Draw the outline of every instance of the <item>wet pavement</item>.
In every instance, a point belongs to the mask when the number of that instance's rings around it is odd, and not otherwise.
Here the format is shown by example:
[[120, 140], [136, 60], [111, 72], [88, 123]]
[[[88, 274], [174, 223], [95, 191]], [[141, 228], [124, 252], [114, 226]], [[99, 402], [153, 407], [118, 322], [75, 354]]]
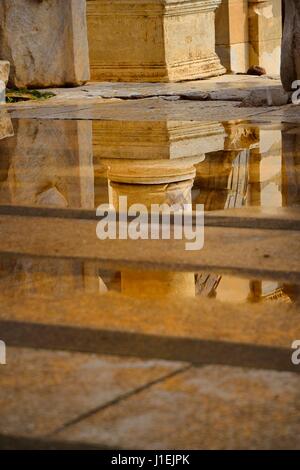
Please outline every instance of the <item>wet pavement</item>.
[[[262, 108], [242, 108], [235, 96], [207, 101], [165, 98], [185, 93], [185, 83], [159, 90], [159, 85], [140, 86], [135, 97], [133, 87], [103, 85], [93, 89], [95, 94], [79, 104], [60, 96], [42, 105], [28, 104], [7, 107], [0, 115], [0, 278], [1, 293], [0, 337], [8, 346], [7, 365], [0, 368], [0, 402], [6, 410], [0, 413], [0, 447], [51, 447], [200, 448], [299, 448], [299, 370], [291, 361], [291, 343], [300, 337], [300, 249], [300, 115], [298, 106]], [[196, 212], [199, 207], [204, 208], [204, 248], [197, 251], [186, 251], [187, 239], [125, 240], [96, 238], [98, 205], [108, 204], [120, 211], [120, 198], [126, 196], [129, 205], [141, 204], [149, 211], [152, 204], [189, 205]], [[191, 91], [218, 92], [219, 86], [208, 81], [192, 86]], [[52, 410], [55, 390], [60, 411]], [[236, 90], [234, 84], [222, 84], [223, 89]], [[66, 397], [69, 389], [74, 390], [71, 404]], [[175, 417], [172, 402], [175, 408], [186, 410]], [[103, 104], [94, 102], [101, 91]], [[238, 94], [248, 88], [246, 80]], [[26, 371], [22, 381], [19, 373], [22, 368]], [[92, 93], [82, 88], [76, 94]]]

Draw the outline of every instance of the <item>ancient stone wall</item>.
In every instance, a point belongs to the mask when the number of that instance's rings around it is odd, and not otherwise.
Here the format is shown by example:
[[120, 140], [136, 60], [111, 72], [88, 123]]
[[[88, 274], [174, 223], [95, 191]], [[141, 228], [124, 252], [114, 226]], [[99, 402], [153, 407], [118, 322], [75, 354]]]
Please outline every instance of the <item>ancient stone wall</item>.
[[216, 50], [221, 59], [222, 64], [230, 71], [241, 73], [245, 73], [250, 66], [258, 65], [264, 68], [268, 74], [279, 74], [280, 66], [280, 51], [282, 32], [282, 17], [281, 0], [222, 0], [222, 4], [216, 13]]
[[300, 80], [300, 4], [299, 0], [285, 0], [285, 17], [282, 48], [281, 76], [283, 85], [286, 91], [291, 91], [293, 82], [296, 80]]
[[86, 21], [86, 0], [0, 0], [0, 57], [11, 62], [10, 84], [17, 87], [44, 87], [72, 85], [80, 85], [89, 79], [89, 66]]

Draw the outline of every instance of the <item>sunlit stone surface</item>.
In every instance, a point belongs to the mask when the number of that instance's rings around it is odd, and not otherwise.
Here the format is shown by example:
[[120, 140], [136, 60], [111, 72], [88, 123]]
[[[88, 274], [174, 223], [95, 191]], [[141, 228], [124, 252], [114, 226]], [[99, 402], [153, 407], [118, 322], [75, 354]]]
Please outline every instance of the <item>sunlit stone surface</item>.
[[8, 61], [6, 61], [0, 60], [0, 80], [5, 82], [6, 83], [7, 83], [9, 75], [10, 65]]
[[38, 87], [76, 85], [86, 82], [89, 78], [89, 65], [86, 20], [86, 0], [44, 0], [40, 1], [20, 0], [1, 0], [0, 5], [0, 58], [7, 60], [11, 63], [10, 83], [17, 87]]
[[221, 65], [218, 57], [215, 52], [215, 11], [221, 0], [141, 0], [137, 1], [129, 0], [87, 0], [91, 73], [92, 79], [100, 81], [148, 81], [152, 82], [163, 81], [176, 81], [208, 77], [222, 74], [225, 70]]
[[248, 0], [223, 0], [216, 12], [216, 50], [221, 60], [222, 65], [229, 71], [245, 73], [249, 67], [249, 42], [248, 19]]
[[1, 111], [0, 109], [0, 140], [9, 137], [13, 136], [13, 132], [14, 134], [12, 123], [10, 118], [8, 114], [4, 111]]
[[248, 14], [249, 20], [249, 61], [250, 65], [258, 65], [264, 68], [268, 74], [278, 75], [280, 70], [281, 45], [282, 29], [282, 17], [281, 0], [248, 0], [249, 10]]
[[259, 66], [264, 68], [267, 74], [273, 74], [278, 75], [280, 70], [280, 54], [282, 30], [281, 19], [282, 21], [281, 0], [223, 0], [221, 6], [217, 9], [216, 16], [216, 49], [222, 63], [228, 71], [232, 71], [236, 73], [246, 73], [250, 66]]

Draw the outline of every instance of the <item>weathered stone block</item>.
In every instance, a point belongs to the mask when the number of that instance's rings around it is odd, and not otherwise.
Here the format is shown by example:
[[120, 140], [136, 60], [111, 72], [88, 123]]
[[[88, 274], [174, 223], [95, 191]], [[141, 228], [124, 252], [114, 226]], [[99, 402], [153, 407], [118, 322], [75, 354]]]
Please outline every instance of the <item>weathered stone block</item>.
[[13, 136], [14, 133], [12, 123], [10, 118], [8, 114], [4, 111], [0, 111], [0, 140], [5, 138]]
[[0, 60], [0, 81], [2, 81], [5, 83], [7, 83], [9, 75], [10, 67], [10, 65], [8, 61], [4, 61]]
[[216, 49], [223, 65], [230, 71], [243, 73], [247, 71], [249, 63], [248, 11], [248, 0], [223, 0], [222, 3], [216, 12]]
[[242, 42], [244, 43], [237, 44], [217, 45], [216, 49], [221, 61], [222, 65], [229, 71], [236, 73], [244, 73], [248, 70], [249, 66], [249, 43]]
[[292, 91], [292, 83], [296, 80], [300, 80], [300, 5], [298, 0], [285, 0], [285, 22], [283, 35], [281, 61], [281, 77], [283, 85], [286, 91]]
[[10, 83], [17, 87], [45, 87], [71, 85], [79, 85], [89, 80], [89, 65], [86, 20], [86, 0], [1, 0], [0, 5], [0, 57], [11, 62]]
[[281, 0], [249, 0], [249, 19], [250, 61], [250, 65], [258, 65], [265, 68], [268, 74], [279, 74], [280, 66], [280, 53], [282, 33], [282, 19]]
[[139, 0], [139, 2], [131, 0], [88, 0], [87, 4], [88, 12], [88, 28], [92, 79], [106, 81], [176, 81], [200, 78], [219, 75], [225, 72], [215, 52], [215, 10], [221, 0]]

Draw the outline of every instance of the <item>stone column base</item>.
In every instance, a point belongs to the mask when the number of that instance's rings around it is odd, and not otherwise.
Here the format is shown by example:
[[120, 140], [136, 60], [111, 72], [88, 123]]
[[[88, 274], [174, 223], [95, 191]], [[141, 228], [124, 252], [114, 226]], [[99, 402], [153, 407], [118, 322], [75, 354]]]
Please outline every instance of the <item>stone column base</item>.
[[188, 80], [220, 75], [226, 72], [215, 52], [215, 11], [221, 0], [109, 0], [88, 0], [87, 4], [91, 73], [92, 80], [103, 81], [116, 81], [161, 82]]
[[266, 69], [267, 74], [279, 75], [280, 71], [281, 42], [282, 34], [282, 17], [281, 0], [249, 0], [249, 59], [250, 65], [258, 65]]
[[112, 66], [106, 66], [93, 64], [91, 67], [91, 74], [92, 80], [98, 81], [135, 82], [176, 82], [186, 80], [191, 80], [202, 79], [225, 74], [225, 69], [220, 64], [220, 59], [212, 55], [212, 57], [196, 61], [192, 61], [182, 64], [178, 64], [170, 66], [163, 65], [157, 66], [136, 66], [128, 67], [120, 65]]

